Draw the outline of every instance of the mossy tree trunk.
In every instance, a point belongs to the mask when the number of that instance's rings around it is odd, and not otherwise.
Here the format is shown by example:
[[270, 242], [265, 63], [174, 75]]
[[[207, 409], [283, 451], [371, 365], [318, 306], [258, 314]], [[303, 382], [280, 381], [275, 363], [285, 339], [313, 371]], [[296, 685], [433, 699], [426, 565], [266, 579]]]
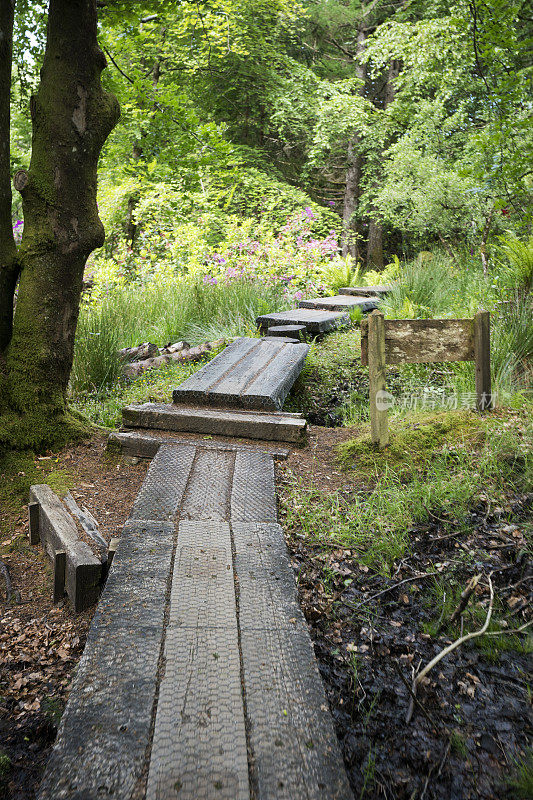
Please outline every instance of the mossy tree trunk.
[[30, 102], [33, 131], [31, 163], [28, 171], [15, 174], [14, 185], [23, 197], [24, 231], [18, 254], [20, 282], [11, 338], [5, 350], [4, 384], [0, 402], [0, 439], [17, 446], [40, 446], [61, 437], [59, 428], [66, 425], [66, 395], [72, 363], [84, 267], [89, 254], [104, 243], [104, 231], [97, 209], [97, 163], [103, 144], [119, 118], [118, 101], [102, 89], [100, 76], [107, 63], [97, 43], [96, 0], [50, 0], [46, 49], [39, 90]]
[[12, 53], [14, 10], [14, 0], [3, 0], [0, 4], [0, 360], [11, 338], [12, 332], [14, 294], [18, 275], [17, 250], [13, 234], [11, 211], [12, 200], [10, 166], [10, 100], [12, 65]]

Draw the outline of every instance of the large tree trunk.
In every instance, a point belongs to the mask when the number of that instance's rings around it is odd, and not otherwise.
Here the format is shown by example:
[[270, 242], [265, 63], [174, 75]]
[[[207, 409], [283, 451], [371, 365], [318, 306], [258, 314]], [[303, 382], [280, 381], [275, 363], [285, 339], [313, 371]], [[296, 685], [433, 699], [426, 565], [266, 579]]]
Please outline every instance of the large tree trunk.
[[14, 0], [3, 0], [0, 4], [0, 360], [10, 340], [12, 332], [14, 292], [18, 275], [17, 251], [12, 229], [11, 206], [12, 201], [10, 167], [10, 99], [11, 85]]
[[64, 421], [67, 388], [72, 362], [84, 267], [89, 254], [104, 242], [104, 230], [98, 215], [96, 197], [98, 160], [102, 146], [120, 116], [116, 98], [102, 90], [100, 76], [107, 63], [97, 43], [96, 0], [50, 0], [46, 49], [39, 90], [30, 103], [33, 128], [32, 153], [29, 172], [18, 172], [13, 182], [23, 197], [24, 231], [19, 253], [21, 275], [12, 337], [6, 352], [7, 375], [0, 403], [4, 402], [4, 416], [0, 418], [0, 445], [3, 438], [22, 446], [39, 446], [58, 436], [57, 426]]

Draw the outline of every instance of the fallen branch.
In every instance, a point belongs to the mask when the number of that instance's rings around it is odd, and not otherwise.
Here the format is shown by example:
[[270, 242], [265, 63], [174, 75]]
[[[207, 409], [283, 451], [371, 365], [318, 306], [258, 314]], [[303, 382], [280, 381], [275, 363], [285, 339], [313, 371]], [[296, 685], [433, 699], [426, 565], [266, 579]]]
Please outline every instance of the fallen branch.
[[6, 603], [9, 605], [14, 600], [15, 603], [20, 603], [20, 593], [13, 590], [11, 578], [8, 566], [5, 563], [1, 558], [0, 560], [0, 569], [2, 572], [5, 581], [6, 589]]
[[175, 361], [182, 362], [195, 361], [199, 359], [208, 352], [223, 345], [226, 340], [217, 340], [213, 342], [207, 342], [194, 348], [182, 348], [172, 352], [172, 345], [168, 348], [163, 348], [158, 356], [130, 363], [125, 364], [122, 369], [122, 376], [129, 378], [134, 378], [148, 370], [160, 367], [167, 363]]
[[414, 678], [412, 685], [412, 696], [406, 716], [406, 724], [409, 724], [412, 718], [414, 709], [414, 698], [416, 698], [416, 691], [419, 684], [423, 679], [443, 658], [466, 642], [472, 639], [483, 635], [486, 631], [490, 622], [493, 608], [494, 596], [494, 591], [490, 575], [488, 577], [490, 596], [489, 606], [484, 624], [479, 630], [472, 632], [461, 637], [445, 648], [427, 664], [425, 668]]
[[453, 624], [463, 613], [481, 577], [481, 573], [471, 578], [463, 592], [461, 593], [460, 600], [450, 619], [450, 623]]
[[353, 605], [343, 601], [343, 605], [353, 610], [356, 610], [383, 595], [390, 592], [406, 583], [427, 578], [436, 575], [432, 572], [430, 573], [425, 573], [405, 579], [373, 595], [356, 605]]

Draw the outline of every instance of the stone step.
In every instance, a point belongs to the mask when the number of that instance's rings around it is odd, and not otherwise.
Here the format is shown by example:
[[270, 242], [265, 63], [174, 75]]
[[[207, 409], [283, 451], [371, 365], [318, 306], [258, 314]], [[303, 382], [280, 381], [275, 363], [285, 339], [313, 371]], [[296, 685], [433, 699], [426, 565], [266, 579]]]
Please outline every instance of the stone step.
[[335, 329], [350, 324], [350, 319], [348, 314], [331, 311], [327, 311], [316, 309], [309, 309], [299, 308], [291, 310], [262, 315], [256, 318], [256, 323], [262, 332], [266, 332], [271, 326], [295, 324], [300, 325], [305, 325], [307, 331], [311, 334], [318, 335]]
[[173, 397], [174, 403], [192, 403], [202, 405], [235, 407], [276, 411], [281, 409], [286, 397], [302, 368], [309, 349], [308, 345], [299, 343], [288, 343], [272, 338], [255, 339], [243, 337], [231, 343], [225, 350], [174, 390]]
[[350, 311], [358, 307], [363, 312], [368, 312], [378, 307], [379, 300], [375, 297], [351, 296], [340, 294], [340, 295], [329, 297], [325, 297], [302, 300], [299, 304], [301, 308], [314, 309], [324, 309], [334, 311]]
[[281, 412], [275, 413], [266, 413], [228, 409], [191, 407], [179, 405], [149, 403], [142, 405], [123, 408], [123, 422], [126, 427], [142, 428], [205, 434], [291, 442], [301, 442], [306, 429], [306, 421], [299, 417]]
[[390, 292], [393, 288], [392, 284], [384, 285], [349, 287], [344, 287], [339, 289], [339, 295], [353, 295], [362, 297], [375, 296], [384, 296]]

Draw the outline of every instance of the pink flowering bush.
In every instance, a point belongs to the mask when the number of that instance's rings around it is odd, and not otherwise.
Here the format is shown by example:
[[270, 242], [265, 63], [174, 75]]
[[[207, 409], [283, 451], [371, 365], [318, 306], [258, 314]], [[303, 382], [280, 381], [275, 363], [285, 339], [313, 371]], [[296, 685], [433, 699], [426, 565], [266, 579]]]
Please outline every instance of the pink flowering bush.
[[333, 230], [325, 237], [319, 239], [313, 236], [310, 226], [314, 218], [314, 211], [307, 206], [303, 211], [288, 218], [286, 222], [277, 235], [259, 230], [257, 239], [250, 234], [234, 240], [221, 243], [217, 250], [206, 255], [207, 269], [204, 278], [204, 284], [216, 281], [230, 282], [234, 280], [246, 280], [280, 285], [286, 298], [296, 303], [306, 295], [328, 292], [327, 272], [339, 258], [340, 247], [337, 232]]

